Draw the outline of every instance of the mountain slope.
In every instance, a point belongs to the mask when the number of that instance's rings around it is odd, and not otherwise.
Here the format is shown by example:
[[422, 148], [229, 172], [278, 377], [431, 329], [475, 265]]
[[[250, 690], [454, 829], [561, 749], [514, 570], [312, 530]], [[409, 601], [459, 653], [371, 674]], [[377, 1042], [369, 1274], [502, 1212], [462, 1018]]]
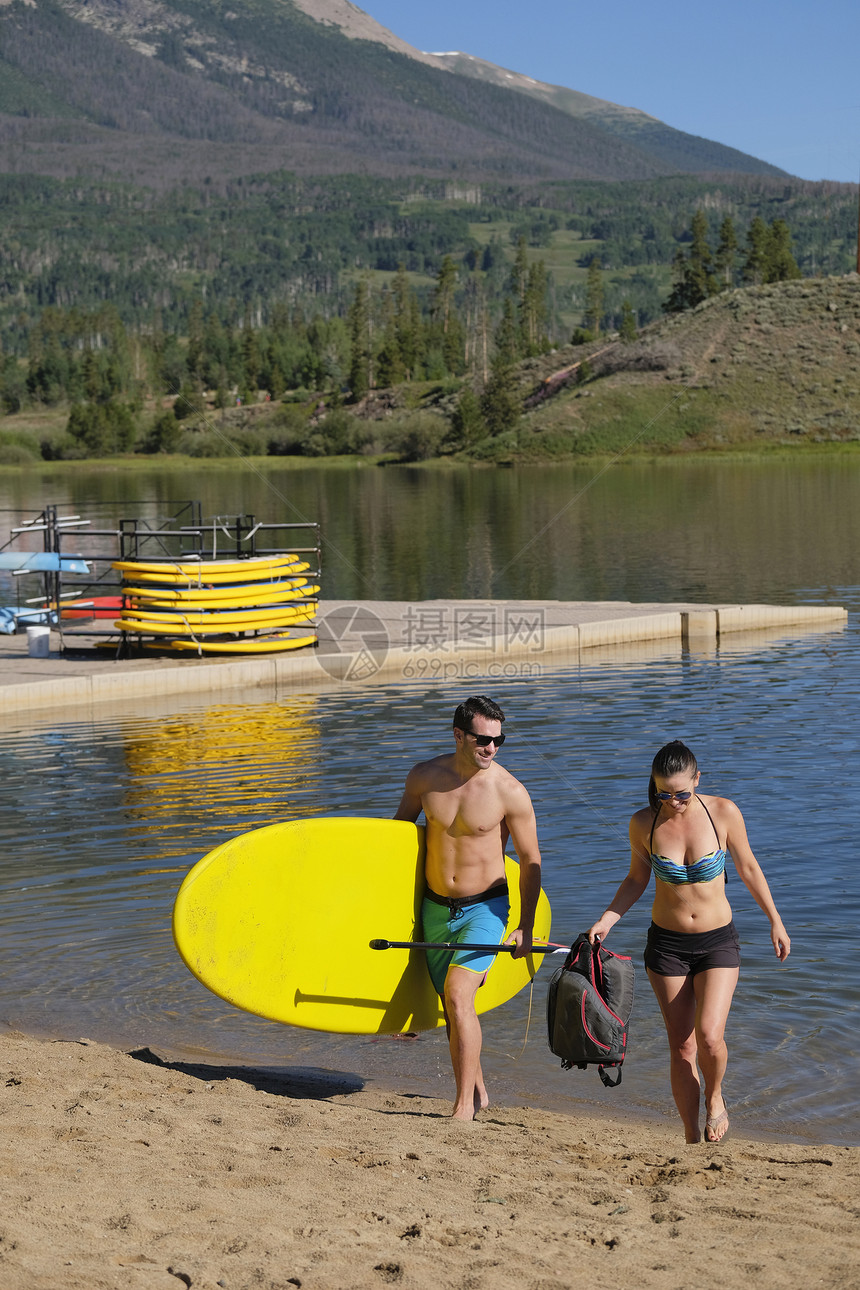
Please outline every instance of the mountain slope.
[[[630, 110], [569, 112], [564, 96], [514, 92], [498, 78], [463, 75], [434, 56], [413, 51], [342, 0], [230, 0], [13, 0], [0, 9], [0, 168], [62, 175], [108, 173], [145, 182], [197, 181], [210, 174], [237, 174], [286, 168], [301, 173], [421, 173], [465, 179], [644, 179], [684, 170], [747, 169], [773, 174], [773, 168], [691, 138]], [[347, 35], [338, 19], [347, 20], [360, 35]]]
[[638, 109], [626, 107], [567, 88], [544, 83], [461, 53], [431, 55], [441, 67], [530, 96], [572, 116], [597, 124], [611, 135], [632, 145], [680, 173], [725, 172], [765, 174], [784, 177], [786, 172], [738, 150], [676, 129]]
[[295, 0], [296, 5], [318, 22], [337, 27], [351, 39], [375, 41], [426, 64], [530, 96], [569, 115], [591, 121], [615, 136], [649, 153], [680, 172], [695, 173], [713, 171], [782, 175], [786, 172], [736, 149], [680, 131], [638, 109], [624, 106], [565, 87], [549, 84], [462, 52], [430, 53], [417, 50], [386, 29], [348, 0]]

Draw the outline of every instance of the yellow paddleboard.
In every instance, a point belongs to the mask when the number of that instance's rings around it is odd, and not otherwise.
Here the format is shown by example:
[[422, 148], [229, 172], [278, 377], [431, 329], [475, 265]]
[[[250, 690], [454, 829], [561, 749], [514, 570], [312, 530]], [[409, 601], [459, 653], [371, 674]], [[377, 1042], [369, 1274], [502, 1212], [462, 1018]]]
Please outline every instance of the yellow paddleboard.
[[180, 572], [175, 565], [164, 565], [162, 572], [134, 571], [125, 571], [126, 582], [133, 582], [137, 585], [162, 586], [169, 588], [210, 588], [225, 584], [234, 585], [238, 583], [244, 585], [263, 581], [268, 582], [274, 577], [293, 577], [310, 568], [309, 562], [291, 561], [273, 567], [256, 570], [246, 561], [246, 572], [235, 571], [219, 571], [211, 565], [198, 567], [187, 572]]
[[125, 618], [116, 620], [114, 626], [121, 631], [143, 635], [166, 635], [180, 637], [193, 637], [209, 635], [221, 635], [251, 631], [273, 631], [300, 623], [307, 623], [313, 619], [313, 612], [299, 612], [286, 610], [278, 616], [256, 619], [249, 621], [235, 619], [222, 616], [223, 621], [194, 624], [184, 623], [180, 617], [170, 622], [162, 622], [145, 618]]
[[296, 561], [299, 557], [294, 553], [263, 557], [253, 557], [237, 560], [213, 560], [209, 561], [188, 559], [181, 561], [152, 561], [120, 560], [112, 562], [111, 568], [123, 571], [150, 573], [165, 573], [169, 576], [216, 572], [220, 573], [231, 572], [242, 575], [255, 576], [254, 570], [267, 570], [284, 563]]
[[237, 609], [227, 608], [210, 611], [195, 609], [177, 609], [165, 611], [128, 607], [122, 610], [122, 618], [126, 621], [137, 621], [174, 627], [180, 630], [189, 626], [205, 626], [217, 631], [219, 623], [224, 625], [219, 630], [227, 631], [236, 630], [235, 623], [252, 629], [256, 626], [289, 621], [295, 618], [306, 618], [313, 615], [316, 607], [306, 600], [291, 604], [282, 604], [251, 609]]
[[295, 636], [288, 632], [223, 641], [208, 640], [204, 641], [176, 640], [160, 643], [162, 648], [168, 648], [206, 653], [237, 654], [281, 652], [315, 644], [317, 639], [316, 635]]
[[273, 582], [252, 583], [245, 586], [226, 585], [213, 588], [183, 588], [179, 589], [123, 585], [123, 595], [128, 599], [153, 607], [182, 608], [186, 606], [197, 608], [248, 607], [276, 603], [305, 596], [313, 589], [304, 577]]
[[[360, 1034], [391, 1033], [433, 1029], [445, 1023], [421, 950], [370, 950], [370, 940], [416, 940], [420, 937], [420, 908], [424, 887], [424, 828], [407, 822], [377, 819], [321, 817], [273, 825], [248, 832], [216, 848], [194, 866], [181, 885], [173, 911], [173, 934], [178, 951], [189, 970], [213, 993], [242, 1009], [276, 1021], [313, 1030]], [[508, 1001], [530, 981], [544, 957], [539, 952], [516, 960], [507, 953], [498, 955], [475, 999], [479, 1014]], [[515, 860], [505, 857], [512, 909], [506, 935], [517, 925], [519, 916], [519, 868]], [[547, 942], [550, 928], [550, 905], [542, 892], [535, 922], [535, 940]]]

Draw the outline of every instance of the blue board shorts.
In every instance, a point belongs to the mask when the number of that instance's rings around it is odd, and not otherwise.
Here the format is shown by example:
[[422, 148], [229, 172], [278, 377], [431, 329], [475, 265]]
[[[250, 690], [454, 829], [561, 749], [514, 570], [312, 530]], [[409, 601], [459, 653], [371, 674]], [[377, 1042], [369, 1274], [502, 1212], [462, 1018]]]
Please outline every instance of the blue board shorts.
[[[468, 942], [487, 944], [500, 944], [503, 940], [509, 913], [509, 897], [506, 883], [500, 883], [487, 891], [462, 903], [429, 893], [424, 896], [421, 912], [423, 939], [427, 941]], [[463, 950], [426, 950], [427, 965], [436, 992], [442, 997], [448, 969], [452, 964], [483, 976], [495, 961], [495, 954]]]

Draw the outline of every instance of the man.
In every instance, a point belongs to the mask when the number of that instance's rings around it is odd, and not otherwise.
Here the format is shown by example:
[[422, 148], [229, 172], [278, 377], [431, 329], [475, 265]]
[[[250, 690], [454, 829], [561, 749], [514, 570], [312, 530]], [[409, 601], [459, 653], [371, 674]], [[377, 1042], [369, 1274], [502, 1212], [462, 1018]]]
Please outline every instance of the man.
[[[531, 950], [534, 917], [541, 884], [541, 863], [533, 806], [525, 787], [494, 760], [505, 738], [501, 731], [505, 713], [487, 697], [472, 697], [457, 707], [453, 718], [454, 752], [415, 765], [409, 774], [395, 818], [415, 822], [423, 809], [426, 823], [426, 893], [422, 908], [423, 938], [428, 941], [501, 943], [509, 912], [503, 849], [510, 835], [520, 861], [520, 922], [505, 943], [515, 945], [514, 957], [523, 957]], [[469, 1121], [489, 1103], [480, 1062], [482, 1036], [474, 998], [495, 956], [461, 950], [455, 951], [427, 951], [428, 967], [444, 1007], [457, 1092], [452, 1117]]]

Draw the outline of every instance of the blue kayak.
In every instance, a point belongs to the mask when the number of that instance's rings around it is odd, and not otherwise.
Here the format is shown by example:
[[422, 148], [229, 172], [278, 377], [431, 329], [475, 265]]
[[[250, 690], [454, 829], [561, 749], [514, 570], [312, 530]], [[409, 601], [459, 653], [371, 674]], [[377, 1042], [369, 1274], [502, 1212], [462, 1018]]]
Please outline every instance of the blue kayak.
[[1, 551], [0, 556], [0, 570], [20, 571], [77, 573], [89, 573], [89, 566], [83, 558], [63, 555], [52, 552], [15, 552]]

